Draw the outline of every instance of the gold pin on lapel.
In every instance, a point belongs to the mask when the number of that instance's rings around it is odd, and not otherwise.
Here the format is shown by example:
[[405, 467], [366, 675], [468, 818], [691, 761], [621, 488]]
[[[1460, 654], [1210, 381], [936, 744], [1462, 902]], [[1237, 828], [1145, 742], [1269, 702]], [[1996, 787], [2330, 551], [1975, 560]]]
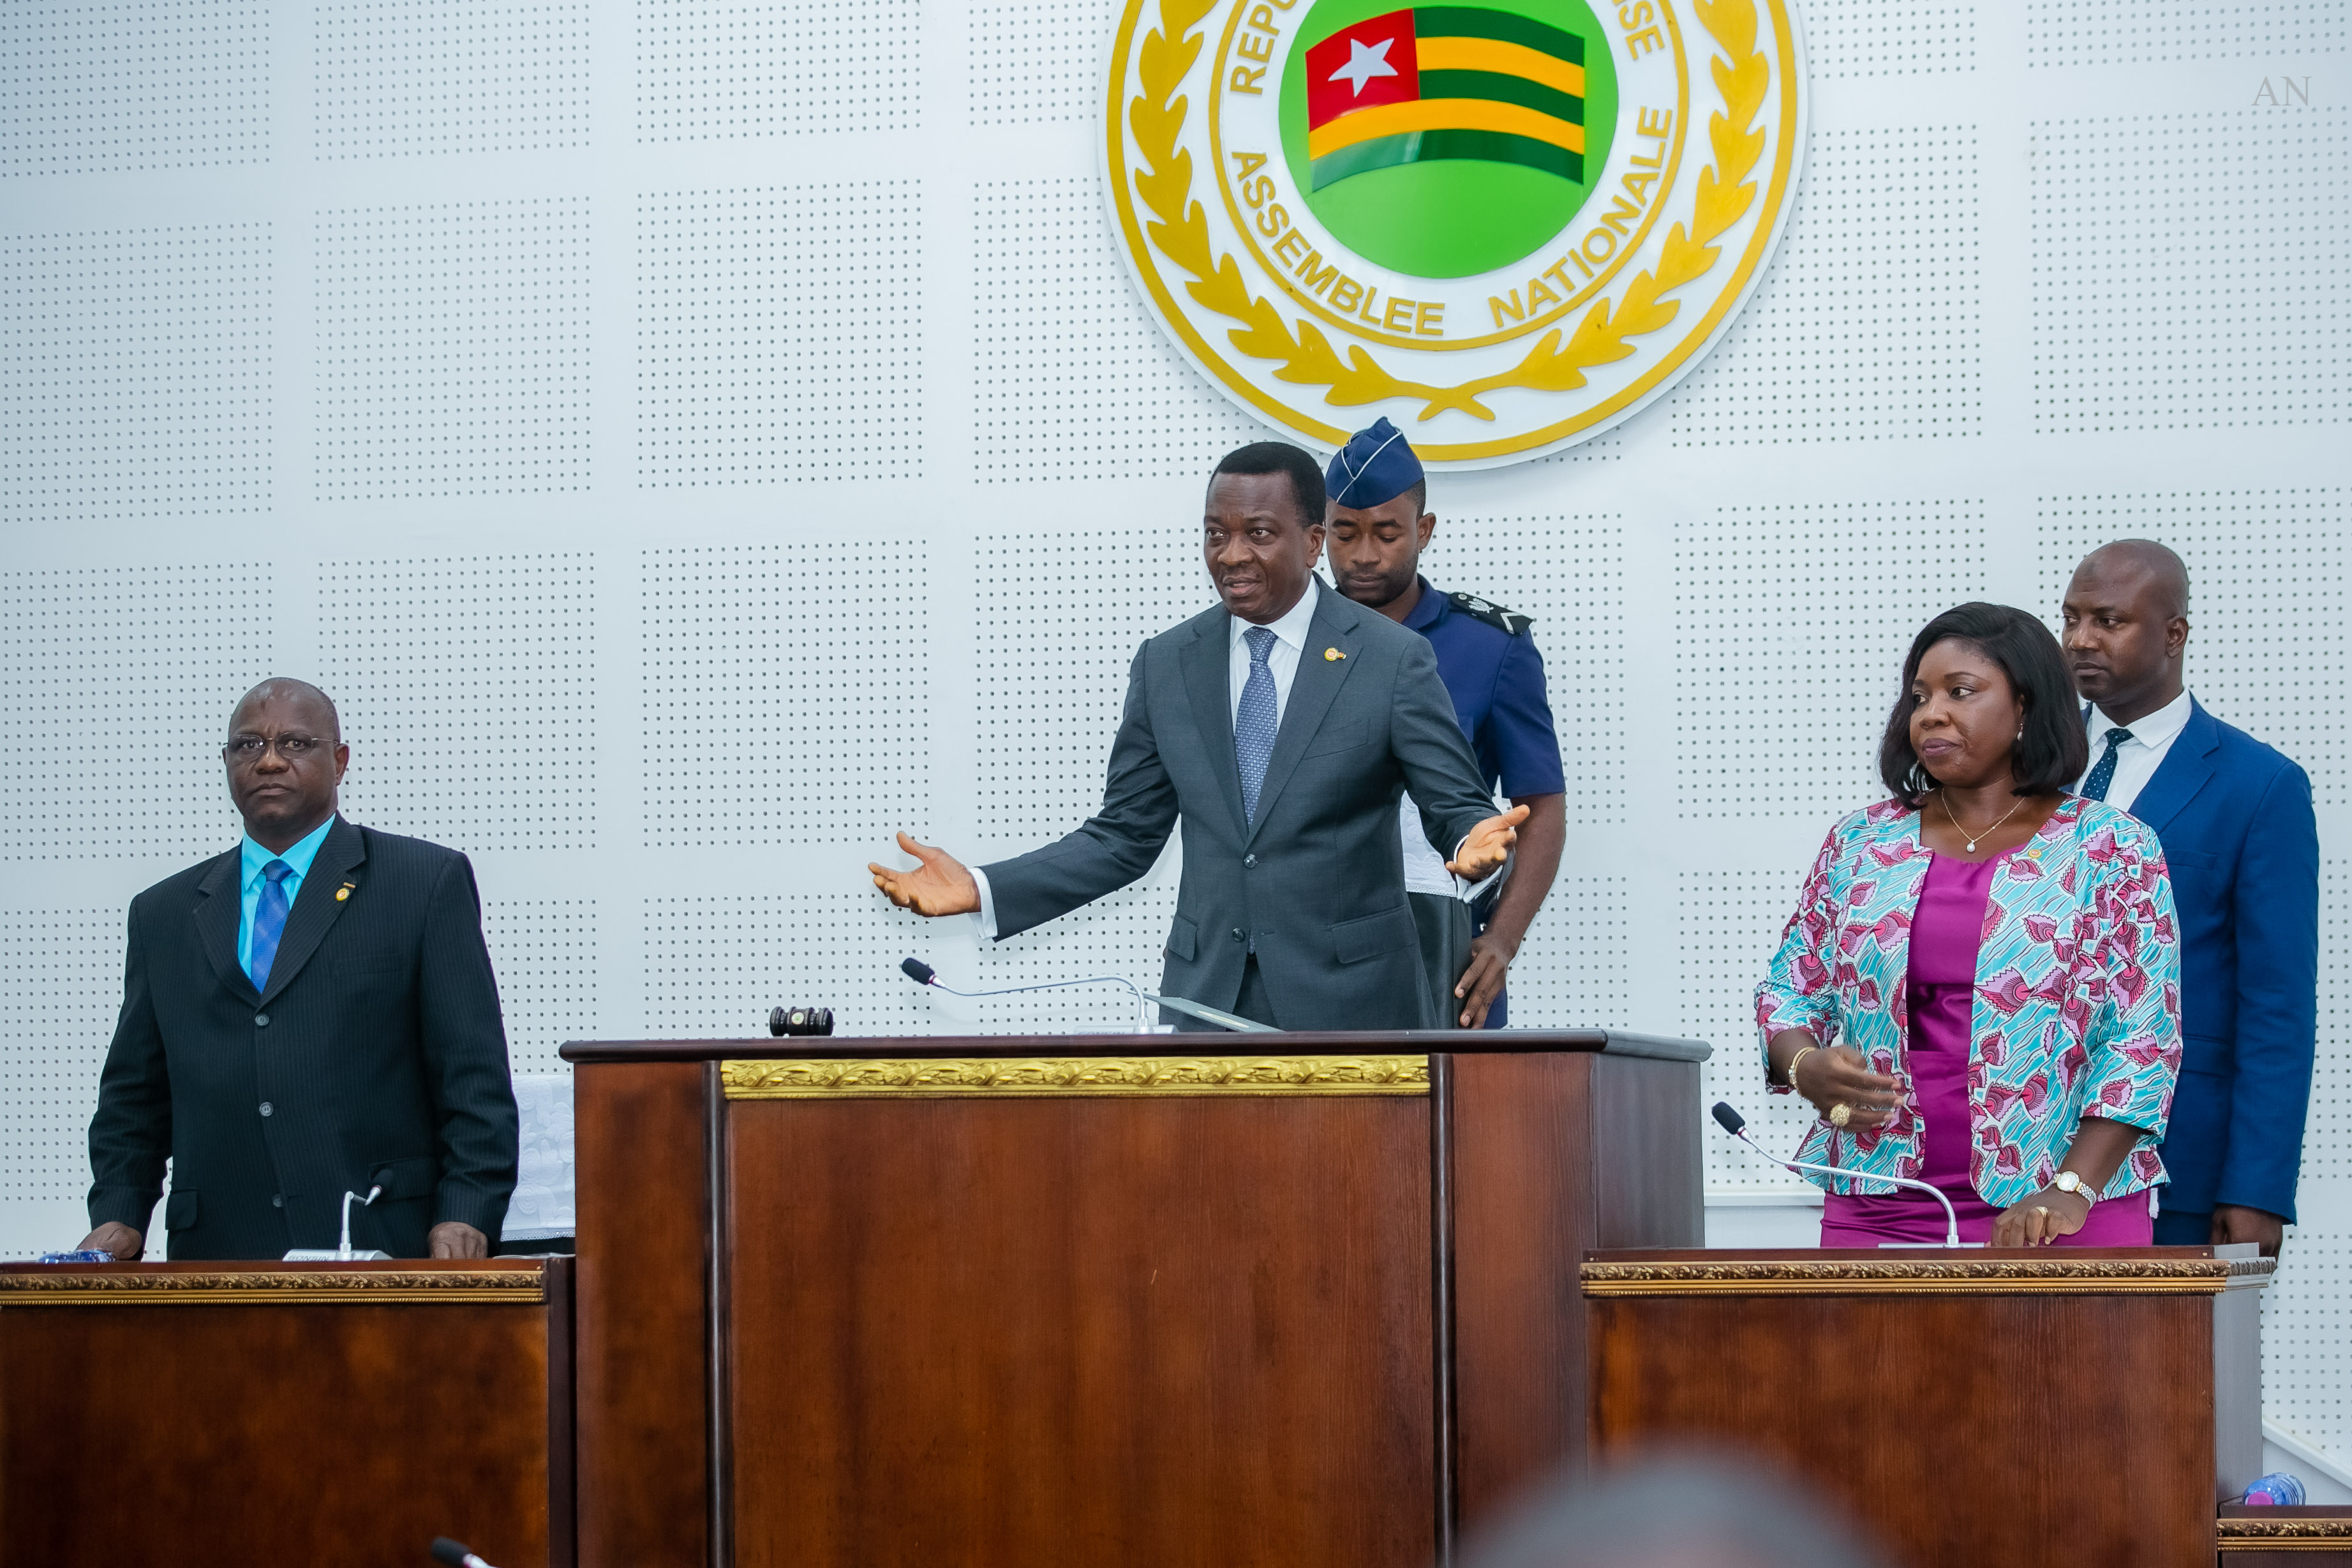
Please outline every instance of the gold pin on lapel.
[[341, 885], [334, 895], [337, 902], [343, 902], [349, 899], [356, 884], [347, 882]]
[[1323, 656], [1327, 662], [1334, 662], [1344, 660], [1348, 655], [1335, 647], [1326, 647]]

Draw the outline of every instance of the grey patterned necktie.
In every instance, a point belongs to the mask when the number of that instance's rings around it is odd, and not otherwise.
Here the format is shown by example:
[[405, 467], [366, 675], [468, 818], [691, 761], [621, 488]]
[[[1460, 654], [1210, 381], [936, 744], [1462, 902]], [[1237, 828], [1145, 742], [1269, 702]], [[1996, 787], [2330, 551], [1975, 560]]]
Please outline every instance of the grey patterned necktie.
[[2127, 727], [2110, 727], [2105, 733], [2106, 749], [2084, 781], [2080, 792], [2084, 798], [2094, 800], [2105, 800], [2116, 769], [2119, 747], [2124, 741], [2132, 737], [2132, 733]]
[[1234, 719], [1234, 744], [1246, 823], [1254, 826], [1256, 805], [1277, 730], [1276, 693], [1267, 659], [1276, 639], [1270, 628], [1254, 625], [1244, 632], [1252, 664]]

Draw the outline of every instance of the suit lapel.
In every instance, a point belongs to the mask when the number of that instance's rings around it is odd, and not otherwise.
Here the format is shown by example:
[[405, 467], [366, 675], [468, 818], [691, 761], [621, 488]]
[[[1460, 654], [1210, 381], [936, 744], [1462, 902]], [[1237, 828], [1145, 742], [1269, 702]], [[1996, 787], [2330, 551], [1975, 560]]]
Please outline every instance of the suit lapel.
[[2185, 727], [2133, 803], [2129, 812], [2162, 838], [2163, 830], [2212, 778], [2216, 770], [2214, 757], [2221, 745], [2220, 726], [2192, 699], [2191, 715]]
[[313, 955], [346, 903], [336, 898], [349, 873], [365, 862], [364, 843], [358, 828], [338, 816], [305, 878], [288, 921], [260, 1001], [265, 1005], [282, 993]]
[[241, 883], [242, 843], [216, 859], [198, 887], [199, 900], [191, 909], [202, 949], [220, 983], [247, 999], [256, 996], [250, 978], [236, 961], [241, 916]]
[[1230, 690], [1230, 651], [1225, 617], [1222, 611], [1196, 624], [1195, 636], [1182, 661], [1183, 676], [1194, 717], [1228, 808], [1236, 839], [1245, 831], [1234, 737]]
[[1249, 838], [1269, 820], [1277, 799], [1329, 710], [1356, 662], [1350, 655], [1329, 661], [1323, 656], [1325, 648], [1336, 646], [1344, 656], [1357, 653], [1357, 641], [1343, 629], [1332, 609], [1332, 596], [1317, 583], [1310, 590], [1318, 594], [1318, 604], [1299, 661], [1259, 795], [1257, 813]]

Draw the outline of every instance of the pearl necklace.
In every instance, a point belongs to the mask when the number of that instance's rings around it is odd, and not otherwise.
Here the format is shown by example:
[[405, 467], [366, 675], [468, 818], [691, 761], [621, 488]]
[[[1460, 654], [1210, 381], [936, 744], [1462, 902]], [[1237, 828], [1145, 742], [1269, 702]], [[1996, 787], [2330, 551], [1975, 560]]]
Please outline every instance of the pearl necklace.
[[1966, 852], [1972, 854], [1976, 852], [1979, 839], [1990, 834], [2004, 823], [2022, 807], [2030, 797], [2020, 798], [2009, 811], [1979, 833], [1971, 834], [1957, 819], [1949, 803], [1948, 795], [1939, 790], [1938, 799], [1944, 806], [1948, 819], [1966, 841]]

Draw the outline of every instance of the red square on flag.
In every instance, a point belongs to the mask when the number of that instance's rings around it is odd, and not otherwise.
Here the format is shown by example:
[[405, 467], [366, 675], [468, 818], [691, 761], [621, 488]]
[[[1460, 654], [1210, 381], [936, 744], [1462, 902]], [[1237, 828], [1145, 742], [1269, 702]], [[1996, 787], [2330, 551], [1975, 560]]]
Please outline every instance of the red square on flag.
[[1420, 97], [1412, 11], [1408, 8], [1369, 18], [1334, 34], [1310, 47], [1306, 54], [1308, 126], [1311, 131], [1357, 109], [1416, 100]]

